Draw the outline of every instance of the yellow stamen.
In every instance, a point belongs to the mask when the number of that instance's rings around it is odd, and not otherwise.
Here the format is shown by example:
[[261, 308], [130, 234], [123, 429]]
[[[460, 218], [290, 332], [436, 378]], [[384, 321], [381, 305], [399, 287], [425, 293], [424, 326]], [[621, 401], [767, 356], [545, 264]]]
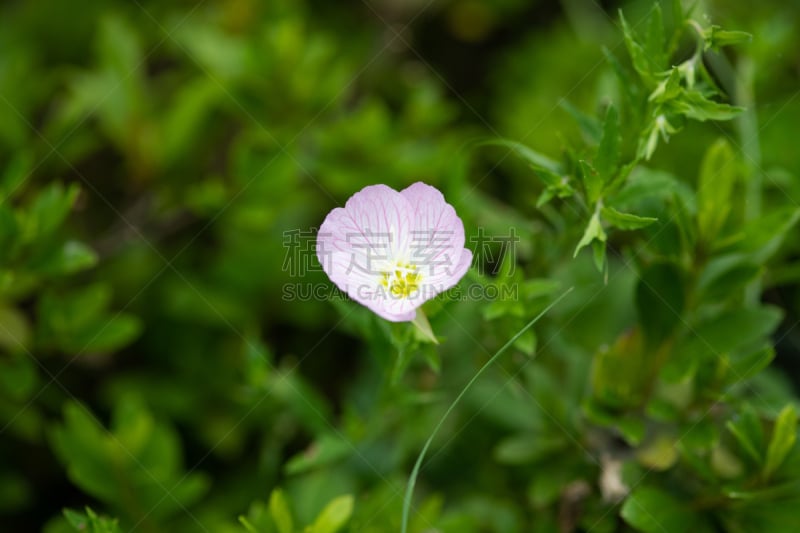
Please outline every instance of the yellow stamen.
[[415, 271], [417, 269], [409, 264], [398, 264], [393, 271], [387, 271], [383, 272], [380, 280], [381, 285], [388, 289], [392, 296], [398, 298], [408, 298], [416, 292], [419, 288], [421, 279], [421, 275]]

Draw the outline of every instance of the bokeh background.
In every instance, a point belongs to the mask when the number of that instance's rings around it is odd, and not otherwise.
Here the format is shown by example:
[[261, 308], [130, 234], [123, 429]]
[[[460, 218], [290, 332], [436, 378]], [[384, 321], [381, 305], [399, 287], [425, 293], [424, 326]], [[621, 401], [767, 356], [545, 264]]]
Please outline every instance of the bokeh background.
[[[538, 271], [554, 272], [592, 288], [604, 282], [588, 261], [560, 256], [560, 244], [577, 242], [581, 226], [545, 230], [553, 217], [534, 206], [541, 187], [526, 165], [503, 148], [476, 145], [478, 139], [509, 138], [556, 157], [581, 133], [568, 106], [593, 113], [613, 88], [602, 47], [625, 56], [617, 8], [635, 25], [652, 8], [651, 2], [495, 0], [385, 0], [25, 1], [9, 0], [0, 5], [0, 526], [1, 531], [70, 531], [61, 509], [89, 507], [119, 519], [123, 531], [243, 531], [236, 517], [262, 514], [272, 488], [284, 486], [297, 524], [309, 524], [328, 501], [343, 494], [355, 494], [356, 507], [349, 531], [397, 531], [402, 490], [413, 460], [447, 404], [480, 364], [542, 306], [536, 298], [553, 289]], [[503, 263], [499, 239], [480, 250], [473, 278], [489, 284], [500, 273], [528, 282], [517, 302], [498, 307], [479, 301], [451, 302], [431, 321], [446, 343], [403, 353], [402, 331], [347, 301], [299, 297], [300, 283], [327, 284], [313, 257], [313, 230], [329, 211], [365, 185], [383, 182], [399, 189], [419, 179], [439, 187], [462, 216], [469, 233], [504, 236], [513, 226], [521, 241]], [[552, 531], [570, 527], [558, 509], [537, 515], [535, 508], [548, 506], [548, 487], [531, 488], [529, 471], [515, 466], [513, 445], [497, 450], [499, 439], [519, 428], [537, 429], [548, 417], [526, 409], [517, 385], [498, 372], [474, 388], [426, 467], [416, 532], [434, 522], [443, 531]], [[765, 193], [800, 203], [797, 125], [800, 121], [800, 10], [794, 1], [726, 2], [698, 2], [696, 18], [754, 34], [753, 41], [714, 57], [714, 71], [723, 90], [736, 93], [735, 73], [749, 73], [751, 116], [758, 124], [757, 157], [771, 185]], [[588, 370], [587, 349], [611, 342], [626, 325], [632, 276], [621, 275], [588, 307], [573, 304], [560, 311], [561, 337], [583, 348], [554, 345], [581, 363], [566, 388], [529, 375], [551, 391], [553, 410], [565, 410], [560, 395], [579, 403]], [[797, 236], [780, 268], [771, 271], [764, 298], [785, 310], [774, 374], [789, 397], [798, 371], [800, 300]], [[651, 165], [692, 181], [709, 139], [737, 131], [730, 125], [698, 122], [660, 148]], [[512, 363], [536, 353], [537, 337], [530, 333], [517, 344]], [[398, 357], [408, 364], [392, 385]], [[614, 519], [597, 530], [614, 531]]]

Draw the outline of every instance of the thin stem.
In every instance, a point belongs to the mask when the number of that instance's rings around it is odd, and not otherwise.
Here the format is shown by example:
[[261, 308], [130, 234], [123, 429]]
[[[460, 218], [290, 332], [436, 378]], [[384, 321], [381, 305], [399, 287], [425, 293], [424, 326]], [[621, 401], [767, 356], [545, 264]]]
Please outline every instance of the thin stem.
[[448, 417], [471, 387], [484, 372], [519, 338], [558, 303], [572, 291], [573, 287], [570, 287], [521, 329], [498, 350], [476, 373], [464, 387], [448, 408], [437, 424], [421, 450], [411, 473], [405, 494], [403, 504], [401, 533], [407, 533], [409, 514], [414, 489], [419, 472], [429, 447]]
[[[745, 111], [738, 117], [737, 122], [741, 148], [744, 158], [744, 163], [747, 171], [745, 211], [745, 222], [751, 222], [761, 218], [763, 181], [761, 170], [761, 154], [757, 116], [755, 108], [754, 83], [755, 66], [751, 58], [743, 55], [738, 63], [735, 99], [738, 105], [745, 107]], [[759, 301], [762, 287], [760, 279], [756, 279], [746, 288], [746, 299], [748, 303], [755, 304]]]

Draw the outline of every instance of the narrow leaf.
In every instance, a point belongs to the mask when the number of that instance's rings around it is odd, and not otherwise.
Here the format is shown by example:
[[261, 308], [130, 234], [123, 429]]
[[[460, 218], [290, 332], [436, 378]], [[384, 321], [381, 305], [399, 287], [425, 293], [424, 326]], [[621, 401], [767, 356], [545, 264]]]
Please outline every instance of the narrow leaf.
[[618, 114], [614, 106], [609, 106], [606, 115], [603, 126], [603, 135], [598, 150], [594, 165], [602, 180], [603, 184], [608, 183], [614, 177], [613, 175], [618, 165], [620, 157], [620, 136], [618, 118]]
[[783, 408], [775, 422], [772, 436], [767, 449], [766, 459], [763, 470], [763, 477], [768, 478], [778, 469], [794, 446], [796, 439], [798, 416], [793, 405], [789, 404]]
[[573, 288], [569, 288], [522, 328], [497, 351], [475, 374], [467, 383], [442, 416], [424, 445], [417, 459], [410, 475], [403, 501], [401, 533], [407, 533], [411, 502], [416, 481], [428, 450], [431, 444], [446, 420], [472, 386], [489, 367], [493, 365], [506, 350], [510, 347], [527, 331], [571, 292]]
[[600, 197], [602, 193], [604, 182], [603, 178], [595, 168], [585, 160], [580, 160], [579, 163], [580, 166], [582, 179], [588, 202], [591, 205], [595, 204]]
[[736, 177], [736, 157], [729, 143], [721, 137], [707, 150], [702, 163], [698, 183], [697, 201], [698, 205], [698, 228], [700, 235], [707, 243], [711, 243], [722, 228], [728, 216], [731, 206], [731, 196]]
[[639, 216], [628, 213], [622, 213], [611, 207], [604, 206], [601, 211], [603, 219], [611, 225], [622, 230], [634, 230], [644, 228], [657, 221], [657, 218]]
[[519, 142], [503, 139], [490, 139], [479, 143], [478, 146], [498, 146], [507, 148], [536, 168], [544, 169], [556, 174], [561, 174], [561, 167], [557, 162], [542, 154], [530, 148]]
[[744, 406], [736, 418], [727, 422], [726, 427], [736, 439], [740, 446], [750, 457], [755, 463], [761, 465], [763, 458], [763, 446], [764, 438], [762, 426], [757, 414], [750, 404]]
[[620, 514], [625, 521], [638, 530], [647, 533], [675, 533], [683, 531], [697, 531], [693, 527], [696, 523], [698, 517], [689, 508], [669, 492], [659, 488], [643, 486], [635, 489], [623, 504]]
[[601, 242], [606, 242], [607, 236], [602, 226], [598, 212], [595, 212], [590, 219], [582, 237], [575, 249], [573, 256], [576, 258], [581, 249], [588, 245], [596, 239]]
[[621, 10], [619, 14], [624, 36], [624, 41], [632, 62], [634, 68], [646, 84], [653, 84], [653, 79], [651, 67], [647, 57], [647, 53], [642, 46], [636, 39], [632, 30], [628, 24]]
[[269, 503], [270, 516], [271, 516], [279, 533], [293, 533], [293, 521], [290, 509], [287, 501], [281, 489], [276, 489], [271, 492]]
[[311, 527], [309, 533], [335, 533], [341, 530], [350, 518], [354, 505], [354, 498], [350, 495], [345, 495], [336, 498], [329, 503], [321, 512]]

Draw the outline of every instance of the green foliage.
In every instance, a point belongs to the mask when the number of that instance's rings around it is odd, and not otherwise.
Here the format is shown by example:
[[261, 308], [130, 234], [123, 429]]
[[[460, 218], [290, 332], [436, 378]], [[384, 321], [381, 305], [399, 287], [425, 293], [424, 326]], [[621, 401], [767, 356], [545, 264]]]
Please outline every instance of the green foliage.
[[[611, 12], [589, 2], [561, 2], [545, 9], [521, 0], [340, 5], [321, 2], [240, 0], [201, 3], [105, 0], [81, 6], [47, 0], [2, 4], [0, 42], [0, 454], [0, 522], [4, 531], [358, 533], [622, 531], [800, 531], [800, 446], [797, 442], [797, 362], [800, 280], [800, 163], [795, 156], [800, 99], [795, 98], [800, 29], [796, 9], [769, 0], [750, 5], [727, 2], [632, 1]], [[440, 188], [462, 219], [476, 263], [458, 286], [426, 304], [416, 323], [389, 323], [336, 293], [315, 259], [314, 232], [326, 214], [364, 186], [381, 182], [399, 189], [419, 179]]]
[[114, 414], [111, 431], [101, 426], [80, 403], [68, 403], [65, 408], [64, 425], [54, 427], [52, 434], [53, 448], [66, 467], [70, 480], [89, 494], [113, 508], [117, 514], [135, 521], [162, 518], [175, 513], [197, 501], [208, 488], [208, 479], [200, 473], [182, 473], [181, 456], [177, 435], [170, 427], [160, 424], [136, 401], [128, 401], [120, 404]]
[[[274, 531], [278, 533], [291, 533], [295, 531], [291, 510], [284, 494], [280, 489], [276, 489], [271, 492], [268, 507], [268, 512], [271, 522], [265, 522], [263, 505], [257, 503], [251, 506], [249, 516], [240, 516], [239, 521], [249, 533], [266, 533]], [[342, 530], [352, 515], [354, 503], [352, 495], [338, 497], [329, 502], [318, 514], [313, 523], [302, 529], [303, 533], [336, 533]]]
[[64, 509], [64, 515], [69, 523], [77, 532], [98, 533], [118, 533], [121, 531], [117, 520], [97, 515], [91, 508], [86, 507], [85, 514], [68, 509]]

